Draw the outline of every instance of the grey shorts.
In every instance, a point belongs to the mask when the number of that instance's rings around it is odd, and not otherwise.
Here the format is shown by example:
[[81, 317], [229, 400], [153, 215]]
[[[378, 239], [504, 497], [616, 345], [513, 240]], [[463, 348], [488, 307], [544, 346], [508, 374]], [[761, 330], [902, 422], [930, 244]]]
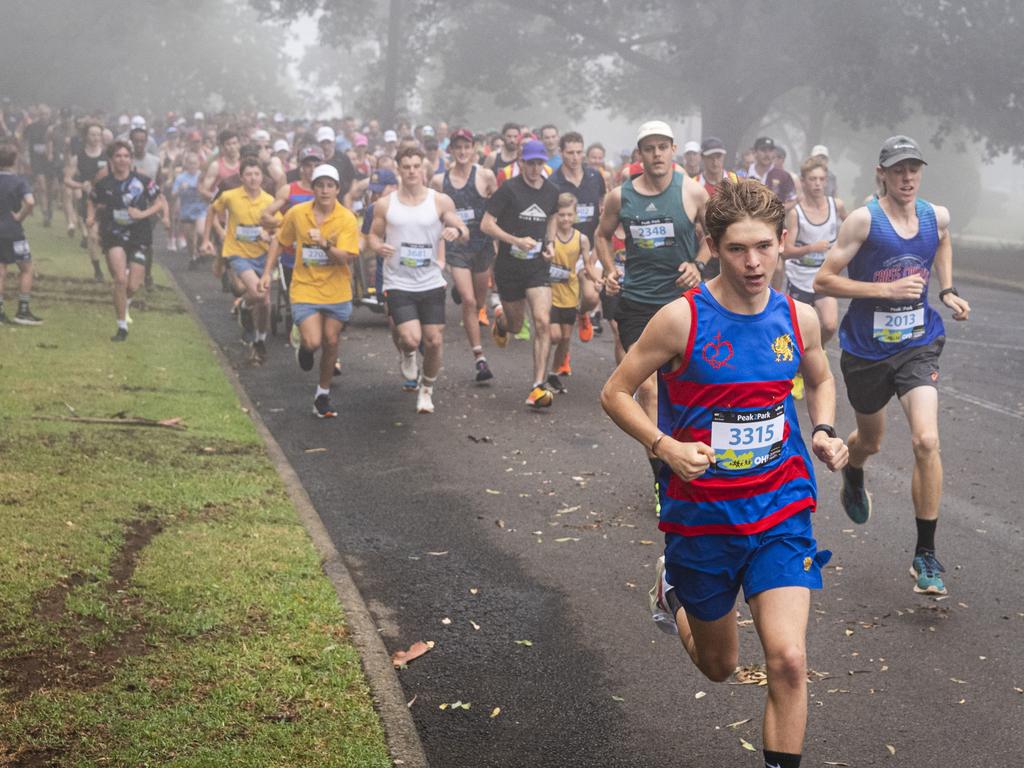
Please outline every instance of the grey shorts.
[[494, 261], [495, 255], [493, 243], [489, 239], [481, 245], [477, 246], [472, 245], [455, 247], [451, 244], [447, 245], [445, 258], [447, 263], [450, 267], [467, 269], [476, 274], [485, 272], [490, 269]]
[[912, 389], [921, 386], [931, 386], [937, 388], [939, 377], [939, 357], [944, 345], [945, 337], [940, 337], [928, 344], [909, 348], [881, 360], [862, 359], [843, 350], [841, 357], [841, 368], [849, 402], [856, 412], [867, 415], [875, 413], [882, 409], [894, 395], [901, 397]]

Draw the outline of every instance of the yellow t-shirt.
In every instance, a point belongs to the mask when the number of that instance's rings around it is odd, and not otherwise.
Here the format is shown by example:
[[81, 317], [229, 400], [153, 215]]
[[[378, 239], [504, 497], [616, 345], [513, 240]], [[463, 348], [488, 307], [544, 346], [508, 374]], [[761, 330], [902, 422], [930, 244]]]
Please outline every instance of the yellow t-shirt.
[[549, 277], [552, 293], [552, 303], [555, 308], [576, 308], [579, 302], [579, 287], [577, 273], [577, 268], [581, 253], [581, 233], [574, 228], [573, 234], [568, 242], [564, 243], [556, 236], [554, 240], [554, 255], [549, 267]]
[[228, 214], [226, 232], [222, 253], [225, 258], [235, 256], [251, 259], [258, 258], [267, 251], [267, 243], [262, 240], [261, 235], [260, 215], [265, 208], [273, 202], [274, 197], [262, 190], [257, 198], [251, 198], [242, 186], [221, 193], [214, 201], [211, 207], [218, 215], [227, 210]]
[[312, 229], [319, 228], [323, 240], [333, 241], [336, 249], [350, 253], [359, 253], [359, 229], [355, 215], [339, 203], [318, 227], [314, 216], [315, 201], [309, 201], [290, 208], [285, 215], [277, 236], [281, 246], [295, 249], [296, 255], [289, 297], [293, 303], [334, 304], [351, 301], [352, 297], [351, 275], [348, 264], [341, 265], [328, 263], [325, 251], [312, 243], [307, 233]]

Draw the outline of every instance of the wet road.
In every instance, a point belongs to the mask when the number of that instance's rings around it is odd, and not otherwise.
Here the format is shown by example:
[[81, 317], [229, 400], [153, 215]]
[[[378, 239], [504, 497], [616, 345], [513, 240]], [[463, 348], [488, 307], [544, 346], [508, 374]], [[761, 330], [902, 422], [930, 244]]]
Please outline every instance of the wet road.
[[[434, 650], [399, 673], [432, 766], [758, 766], [763, 687], [708, 682], [697, 673], [677, 643], [656, 631], [647, 614], [646, 599], [661, 541], [652, 507], [649, 473], [641, 449], [613, 426], [598, 407], [598, 393], [613, 364], [610, 334], [573, 348], [573, 376], [551, 409], [535, 414], [522, 405], [529, 383], [529, 344], [514, 341], [504, 352], [485, 342], [496, 379], [489, 388], [472, 384], [470, 355], [455, 306], [449, 305], [445, 368], [436, 391], [434, 416], [416, 416], [413, 396], [399, 390], [398, 361], [381, 317], [359, 308], [343, 340], [344, 372], [333, 389], [340, 419], [319, 422], [310, 415], [315, 379], [299, 370], [283, 339], [272, 340], [268, 364], [251, 368], [224, 295], [207, 272], [186, 272], [174, 256], [166, 258], [295, 467], [357, 582], [391, 652], [423, 639], [436, 641]], [[816, 525], [820, 546], [834, 551], [822, 591], [814, 594], [808, 640], [811, 706], [804, 765], [982, 766], [1019, 765], [1024, 761], [1024, 575], [1021, 571], [1024, 407], [1024, 347], [1020, 293], [961, 285], [975, 309], [968, 324], [947, 320], [948, 340], [942, 359], [940, 414], [946, 481], [937, 543], [951, 594], [940, 601], [914, 594], [908, 569], [915, 537], [909, 487], [912, 456], [903, 412], [891, 403], [885, 446], [866, 468], [876, 512], [868, 525], [855, 529], [838, 506], [838, 479], [819, 466], [820, 504]], [[763, 662], [745, 605], [741, 603], [741, 664]], [[838, 426], [844, 436], [853, 425], [841, 384]], [[145, 319], [132, 335], [143, 342]], [[838, 374], [835, 342], [829, 356]], [[460, 701], [471, 708], [438, 707]]]

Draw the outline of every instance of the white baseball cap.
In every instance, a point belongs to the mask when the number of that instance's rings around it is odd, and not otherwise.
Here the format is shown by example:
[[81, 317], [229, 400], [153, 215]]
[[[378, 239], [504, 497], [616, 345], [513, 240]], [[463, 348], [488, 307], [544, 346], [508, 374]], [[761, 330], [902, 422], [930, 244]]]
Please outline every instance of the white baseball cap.
[[811, 148], [810, 156], [823, 156], [826, 158], [830, 158], [829, 152], [827, 146], [819, 144]]
[[250, 136], [251, 140], [256, 141], [270, 141], [270, 136], [269, 132], [263, 129], [256, 129]]
[[288, 141], [284, 139], [279, 139], [274, 142], [273, 147], [273, 152], [276, 153], [283, 151], [290, 151], [290, 146]]
[[386, 142], [397, 142], [398, 138], [397, 133], [393, 130], [386, 130], [383, 135], [383, 140]]
[[318, 165], [314, 170], [311, 182], [314, 182], [319, 178], [327, 177], [333, 179], [335, 182], [340, 184], [340, 177], [337, 169], [332, 165], [324, 163], [325, 164]]
[[336, 139], [336, 135], [334, 129], [329, 126], [322, 126], [317, 130], [316, 137], [316, 141], [319, 143], [325, 141], [329, 141], [333, 143]]
[[671, 128], [666, 122], [655, 120], [646, 122], [641, 125], [637, 135], [637, 145], [645, 138], [651, 136], [664, 136], [674, 141], [675, 138]]
[[205, 114], [201, 111], [196, 111], [194, 114], [193, 119], [197, 121], [200, 121], [205, 119]]
[[136, 115], [131, 118], [130, 123], [131, 128], [146, 128], [146, 123], [145, 118], [140, 115]]
[[686, 142], [683, 147], [683, 154], [690, 152], [701, 153], [701, 146], [699, 142], [691, 140]]

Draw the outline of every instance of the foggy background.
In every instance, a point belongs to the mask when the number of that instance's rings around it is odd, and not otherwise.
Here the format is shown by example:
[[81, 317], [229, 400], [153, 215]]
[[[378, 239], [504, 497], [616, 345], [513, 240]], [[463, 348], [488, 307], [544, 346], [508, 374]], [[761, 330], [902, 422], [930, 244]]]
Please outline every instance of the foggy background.
[[985, 0], [964, 4], [934, 0], [882, 0], [871, 5], [827, 0], [676, 2], [669, 0], [565, 0], [558, 4], [536, 0], [480, 0], [471, 4], [425, 0], [195, 0], [191, 2], [42, 0], [31, 4], [7, 4], [0, 32], [0, 94], [7, 109], [39, 102], [87, 111], [149, 114], [261, 110], [311, 118], [405, 118], [414, 124], [443, 121], [480, 130], [497, 129], [507, 120], [581, 130], [587, 142], [602, 141], [613, 164], [634, 144], [636, 126], [645, 119], [664, 118], [675, 127], [678, 144], [712, 134], [724, 139], [731, 155], [765, 133], [788, 151], [787, 169], [795, 173], [812, 144], [827, 144], [846, 205], [852, 209], [871, 192], [878, 146], [885, 137], [901, 131], [921, 141], [928, 164], [922, 195], [951, 208], [954, 232], [982, 239], [1024, 241], [1024, 217], [1016, 215], [1024, 196], [1024, 170], [1018, 162], [1024, 143], [1024, 80], [1017, 56], [1024, 47], [1024, 2]]

